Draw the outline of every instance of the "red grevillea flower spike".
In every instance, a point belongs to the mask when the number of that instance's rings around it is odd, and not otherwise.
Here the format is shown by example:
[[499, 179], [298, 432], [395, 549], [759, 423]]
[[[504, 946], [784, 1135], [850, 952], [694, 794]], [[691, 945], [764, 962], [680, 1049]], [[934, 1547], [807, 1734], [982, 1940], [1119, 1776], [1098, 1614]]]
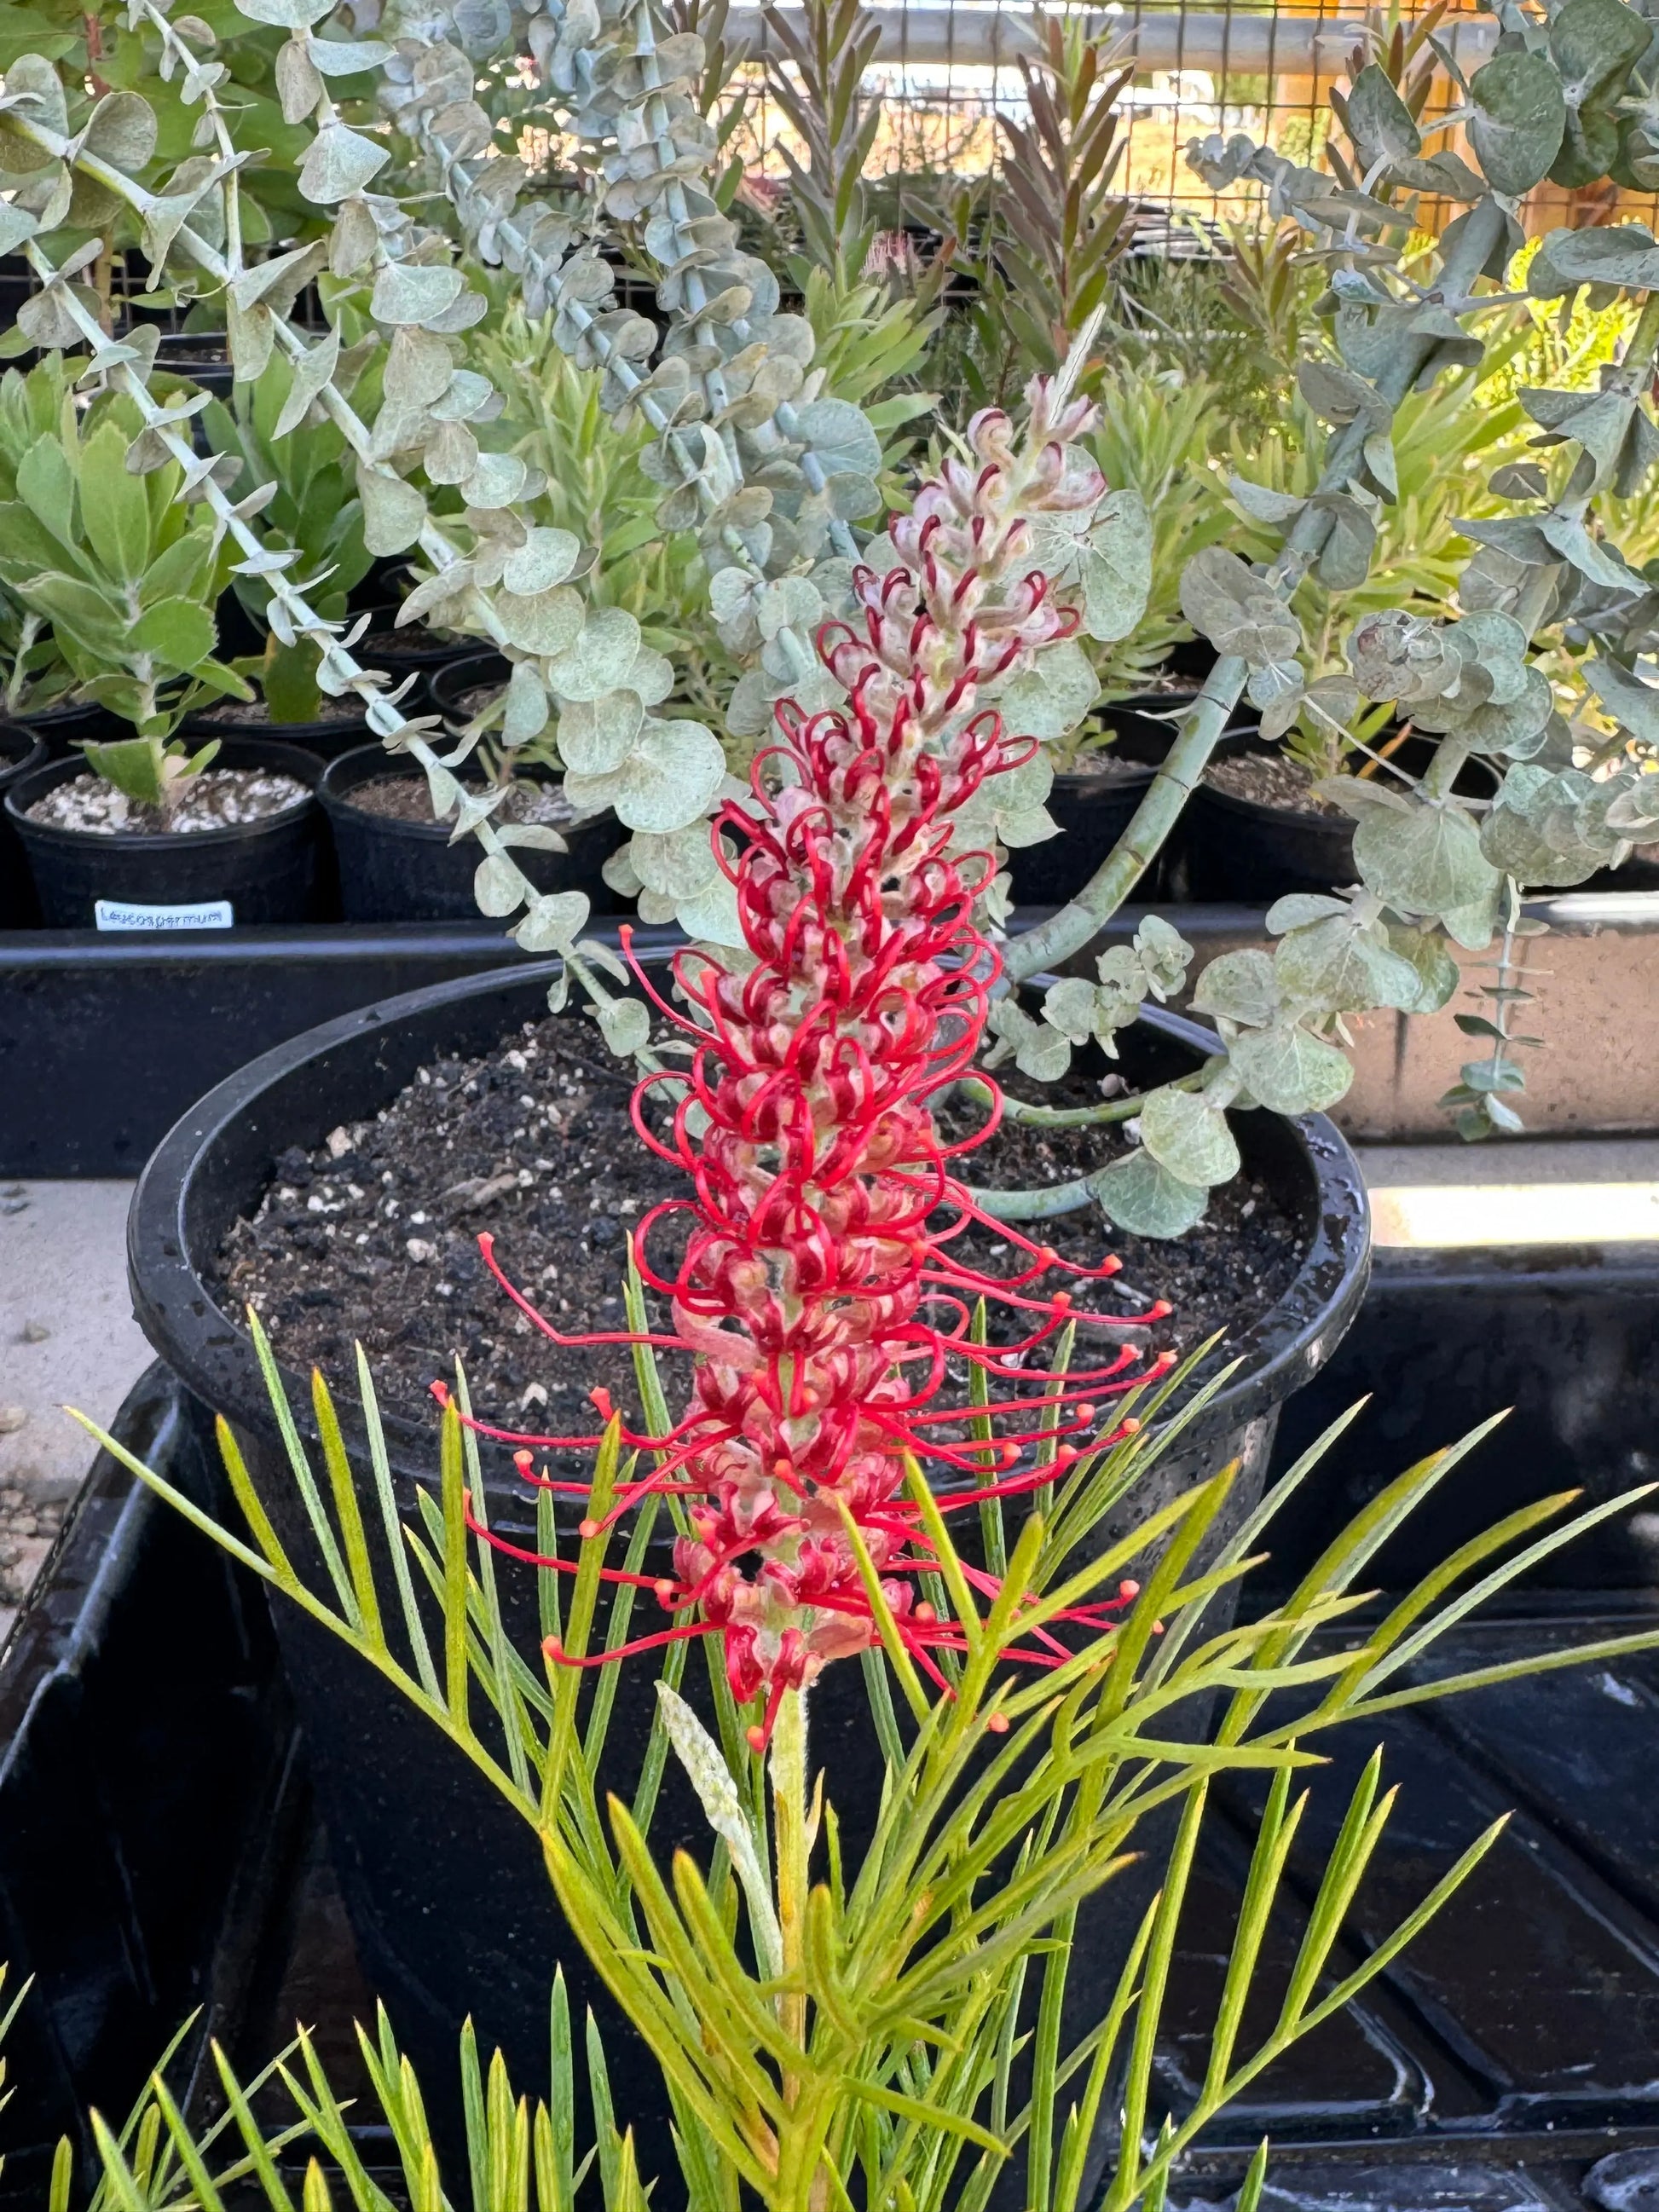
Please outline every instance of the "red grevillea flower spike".
[[[755, 762], [749, 799], [725, 805], [714, 827], [717, 854], [735, 893], [748, 962], [694, 949], [675, 958], [682, 1012], [635, 969], [661, 1014], [691, 1040], [690, 1066], [646, 1078], [634, 1097], [640, 1139], [686, 1173], [691, 1194], [656, 1209], [634, 1232], [634, 1258], [645, 1285], [670, 1301], [674, 1334], [562, 1334], [507, 1281], [485, 1237], [484, 1258], [519, 1306], [555, 1344], [643, 1343], [692, 1354], [690, 1405], [668, 1434], [622, 1433], [653, 1457], [650, 1473], [616, 1492], [613, 1516], [654, 1492], [672, 1494], [684, 1512], [672, 1577], [623, 1577], [652, 1588], [674, 1624], [589, 1664], [692, 1634], [719, 1633], [733, 1695], [763, 1705], [750, 1741], [763, 1747], [785, 1692], [877, 1640], [870, 1601], [841, 1509], [855, 1524], [904, 1644], [942, 1685], [931, 1650], [963, 1648], [962, 1633], [915, 1593], [934, 1555], [904, 1476], [911, 1457], [941, 1477], [945, 1511], [1028, 1490], [1128, 1428], [1110, 1429], [1109, 1401], [1168, 1366], [1115, 1345], [1097, 1364], [1046, 1378], [1026, 1364], [1075, 1316], [1054, 1254], [996, 1224], [1024, 1259], [1006, 1279], [982, 1274], [953, 1257], [954, 1242], [979, 1215], [951, 1161], [994, 1128], [1001, 1103], [965, 1144], [941, 1142], [931, 1102], [973, 1066], [1000, 963], [972, 915], [995, 864], [990, 852], [958, 849], [957, 817], [986, 781], [1026, 763], [1036, 744], [976, 704], [979, 690], [1078, 627], [1029, 560], [1034, 519], [1096, 505], [1106, 487], [1065, 453], [1091, 414], [1038, 379], [1024, 440], [997, 410], [976, 416], [967, 439], [975, 462], [951, 459], [891, 531], [897, 565], [854, 573], [858, 619], [825, 626], [817, 649], [848, 694], [846, 707], [806, 717], [787, 702], [778, 708], [779, 740]], [[939, 1402], [952, 1360], [985, 1375], [996, 1443], [958, 1441], [963, 1408]], [[688, 1216], [689, 1240], [672, 1279], [655, 1271], [647, 1250], [653, 1223], [671, 1210]], [[1024, 1334], [1000, 1349], [971, 1341], [971, 1312], [981, 1297], [1017, 1311]], [[533, 1473], [532, 1448], [598, 1442], [486, 1431], [517, 1443], [527, 1480], [559, 1491], [583, 1488]], [[1036, 1663], [1056, 1663], [1063, 1648], [1048, 1633], [1022, 1638], [1017, 1617], [1011, 1649]], [[1088, 1315], [1088, 1326], [1131, 1331], [1163, 1316], [1162, 1305], [1115, 1322]], [[665, 1137], [644, 1111], [656, 1094], [673, 1102]], [[1052, 1443], [1055, 1464], [1020, 1468], [1040, 1438]], [[1077, 1620], [1098, 1628], [1111, 1608], [1090, 1607]]]

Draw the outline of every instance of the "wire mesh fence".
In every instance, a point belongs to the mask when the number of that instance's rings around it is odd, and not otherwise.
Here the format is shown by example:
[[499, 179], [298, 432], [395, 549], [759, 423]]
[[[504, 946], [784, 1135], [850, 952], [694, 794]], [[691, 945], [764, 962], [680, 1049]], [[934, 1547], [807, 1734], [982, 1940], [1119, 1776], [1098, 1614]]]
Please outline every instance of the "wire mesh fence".
[[[899, 220], [927, 220], [945, 185], [999, 177], [1008, 150], [998, 117], [1022, 123], [1030, 112], [1018, 57], [1035, 53], [1034, 29], [1043, 18], [1079, 20], [1116, 66], [1133, 71], [1119, 96], [1121, 152], [1116, 182], [1139, 206], [1143, 246], [1160, 252], [1201, 250], [1226, 221], [1262, 222], [1261, 188], [1242, 184], [1218, 194], [1191, 168], [1186, 152], [1192, 140], [1241, 131], [1301, 163], [1318, 164], [1329, 121], [1328, 93], [1400, 23], [1409, 32], [1420, 15], [1334, 5], [1263, 5], [1243, 0], [1194, 8], [1145, 0], [1082, 12], [987, 0], [884, 0], [867, 11], [881, 26], [881, 40], [865, 84], [884, 109], [867, 173], [887, 180]], [[744, 72], [749, 102], [738, 143], [759, 174], [781, 179], [788, 123], [766, 98], [758, 64]], [[1467, 76], [1493, 52], [1497, 19], [1455, 0], [1436, 26], [1436, 42]], [[1524, 208], [1528, 230], [1606, 220], [1618, 198], [1610, 186], [1587, 196], [1545, 185]], [[1422, 121], [1425, 135], [1462, 102], [1451, 71], [1436, 65]], [[731, 27], [757, 58], [768, 52], [768, 28], [759, 8], [733, 8]], [[1456, 146], [1456, 126], [1433, 143]]]

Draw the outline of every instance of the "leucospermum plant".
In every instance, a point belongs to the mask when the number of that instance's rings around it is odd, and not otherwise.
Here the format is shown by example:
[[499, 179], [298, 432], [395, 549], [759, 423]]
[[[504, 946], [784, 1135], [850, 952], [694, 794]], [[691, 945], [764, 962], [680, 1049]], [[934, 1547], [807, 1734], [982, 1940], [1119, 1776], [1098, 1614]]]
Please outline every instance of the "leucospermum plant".
[[[1480, 1856], [1489, 1833], [1357, 1967], [1338, 1957], [1341, 1919], [1388, 1820], [1376, 1759], [1359, 1781], [1272, 2026], [1258, 2039], [1243, 2020], [1303, 1808], [1292, 1780], [1322, 1732], [1517, 1670], [1422, 1679], [1417, 1663], [1440, 1633], [1622, 1498], [1549, 1532], [1567, 1499], [1531, 1505], [1471, 1542], [1379, 1619], [1355, 1610], [1368, 1564], [1461, 1454], [1437, 1454], [1370, 1505], [1284, 1603], [1250, 1615], [1238, 1592], [1264, 1535], [1318, 1455], [1230, 1514], [1231, 1468], [1154, 1504], [1146, 1491], [1218, 1385], [1136, 1355], [1134, 1322], [1078, 1310], [1052, 1251], [1005, 1231], [1018, 1258], [1000, 1277], [968, 1267], [954, 1247], [982, 1211], [933, 1121], [934, 1103], [973, 1066], [996, 985], [998, 952], [972, 917], [993, 855], [979, 827], [1036, 752], [993, 710], [968, 711], [976, 679], [1062, 638], [1077, 619], [1040, 571], [1012, 560], [999, 517], [1087, 513], [1096, 490], [1065, 459], [1085, 411], [1059, 382], [1037, 386], [1029, 440], [994, 412], [975, 426], [977, 466], [950, 469], [892, 529], [892, 563], [856, 579], [860, 616], [819, 641], [846, 706], [784, 708], [778, 746], [715, 826], [744, 939], [741, 954], [681, 953], [678, 1006], [657, 1001], [690, 1059], [642, 1078], [634, 1103], [639, 1136], [685, 1170], [690, 1191], [633, 1232], [626, 1328], [568, 1335], [512, 1293], [556, 1347], [610, 1346], [632, 1363], [637, 1418], [600, 1385], [590, 1435], [531, 1437], [479, 1419], [460, 1376], [441, 1401], [439, 1481], [403, 1528], [370, 1375], [358, 1358], [367, 1459], [355, 1472], [327, 1387], [313, 1378], [322, 1475], [307, 1455], [266, 1339], [252, 1323], [290, 1453], [291, 1493], [256, 1485], [227, 1426], [221, 1441], [252, 1541], [225, 1530], [115, 1444], [108, 1448], [275, 1589], [343, 1638], [436, 1725], [532, 1827], [571, 1934], [661, 2069], [688, 2206], [966, 2208], [1018, 2201], [1040, 2212], [1160, 2201], [1175, 2163], [1218, 2110], [1388, 1964]], [[1200, 2091], [1188, 2111], [1164, 2116], [1152, 2076], [1159, 2013], [1213, 1780], [1248, 1770], [1265, 1779], [1267, 1801]], [[816, 1753], [808, 1721], [828, 1669], [860, 1658], [885, 1778], [861, 1856], [846, 1841], [835, 1741]], [[1070, 1985], [1073, 1941], [1156, 1814], [1176, 1821], [1162, 1887], [1098, 1986]], [[635, 1767], [609, 1741], [614, 1670], [657, 1659], [659, 1724]], [[655, 1857], [650, 1836], [671, 1751], [708, 1821], [708, 1850]], [[505, 1443], [535, 1504], [535, 1543], [520, 1541], [483, 1459]], [[310, 1588], [279, 1528], [314, 1546], [322, 1586]], [[690, 1358], [690, 1389], [677, 1413], [666, 1356]], [[1640, 1637], [1552, 1656], [1552, 1665], [1647, 1643]], [[672, 1273], [657, 1255], [677, 1216], [685, 1235]]]

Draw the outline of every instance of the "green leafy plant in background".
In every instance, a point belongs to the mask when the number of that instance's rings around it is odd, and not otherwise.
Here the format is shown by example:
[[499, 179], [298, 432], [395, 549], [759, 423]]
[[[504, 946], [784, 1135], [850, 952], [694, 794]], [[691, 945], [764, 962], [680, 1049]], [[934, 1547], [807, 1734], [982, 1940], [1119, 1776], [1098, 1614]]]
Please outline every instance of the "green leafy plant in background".
[[[7, 714], [18, 714], [33, 707], [50, 705], [73, 687], [76, 675], [57, 645], [50, 620], [44, 612], [30, 608], [0, 583], [0, 657], [4, 665], [3, 703]], [[58, 435], [72, 382], [59, 357], [50, 356], [25, 375], [10, 371], [0, 377], [0, 498], [15, 499], [17, 466], [40, 441]]]
[[244, 681], [216, 659], [215, 605], [225, 576], [221, 546], [207, 514], [187, 501], [185, 469], [164, 454], [162, 465], [141, 477], [127, 466], [127, 455], [145, 428], [142, 411], [125, 395], [106, 394], [82, 415], [62, 365], [53, 360], [25, 378], [8, 370], [2, 409], [13, 423], [44, 418], [56, 392], [55, 419], [38, 428], [15, 465], [5, 457], [0, 500], [0, 578], [25, 613], [46, 624], [82, 692], [135, 726], [142, 739], [167, 738], [191, 705], [208, 696], [248, 696]]
[[1133, 71], [1115, 63], [1115, 33], [1093, 38], [1081, 16], [1046, 17], [1039, 12], [1034, 21], [1034, 50], [1016, 56], [1030, 115], [1022, 123], [999, 111], [996, 119], [1006, 144], [1001, 170], [994, 180], [965, 188], [957, 198], [953, 216], [957, 260], [973, 277], [977, 296], [960, 317], [957, 342], [943, 356], [971, 408], [1012, 402], [1030, 374], [1057, 368], [1079, 334], [1109, 302], [1121, 258], [1132, 242], [1128, 204], [1112, 187], [1127, 141], [1119, 139], [1115, 103]]

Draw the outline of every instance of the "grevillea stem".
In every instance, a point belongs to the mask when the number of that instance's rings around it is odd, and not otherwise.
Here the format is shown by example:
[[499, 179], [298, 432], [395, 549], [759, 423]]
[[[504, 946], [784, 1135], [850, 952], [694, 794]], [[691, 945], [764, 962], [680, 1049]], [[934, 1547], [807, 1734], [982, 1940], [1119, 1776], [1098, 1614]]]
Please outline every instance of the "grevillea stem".
[[[806, 1900], [809, 1888], [807, 1821], [807, 1692], [804, 1689], [786, 1691], [781, 1698], [770, 1748], [769, 1771], [773, 1802], [776, 1859], [776, 1898], [785, 1977], [797, 1973], [804, 1960]], [[807, 2029], [805, 1998], [798, 1990], [784, 1995], [780, 2008], [784, 2031], [796, 2047], [805, 2051]], [[785, 2081], [785, 2100], [793, 2103], [796, 2084]]]

